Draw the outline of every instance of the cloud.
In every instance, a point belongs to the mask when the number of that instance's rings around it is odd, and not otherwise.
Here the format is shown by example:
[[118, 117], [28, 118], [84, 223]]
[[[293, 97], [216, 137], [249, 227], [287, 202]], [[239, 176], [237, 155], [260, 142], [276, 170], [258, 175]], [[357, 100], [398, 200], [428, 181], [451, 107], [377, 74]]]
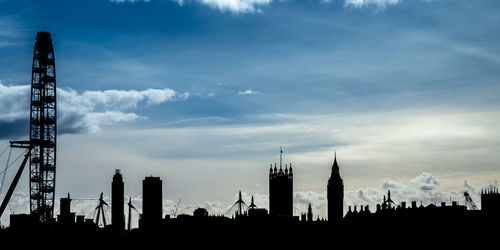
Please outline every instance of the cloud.
[[217, 9], [223, 12], [225, 11], [229, 11], [233, 13], [244, 13], [260, 11], [260, 7], [266, 6], [272, 2], [272, 0], [195, 0], [209, 6], [214, 9]]
[[350, 6], [357, 7], [359, 8], [368, 6], [373, 5], [379, 8], [384, 8], [388, 6], [389, 5], [395, 5], [401, 2], [401, 0], [345, 0], [345, 6]]
[[28, 85], [18, 86], [4, 86], [0, 80], [0, 122], [12, 122], [21, 119], [26, 119], [29, 115], [29, 97], [30, 97], [29, 93], [30, 89]]
[[[273, 0], [172, 0], [182, 6], [190, 2], [202, 4], [206, 5], [214, 9], [218, 10], [222, 12], [241, 13], [246, 13], [261, 12], [263, 7], [267, 6], [273, 2]], [[349, 7], [361, 8], [363, 7], [374, 6], [380, 9], [384, 9], [390, 5], [396, 5], [402, 2], [402, 0], [344, 0], [344, 6]], [[111, 2], [120, 3], [150, 2], [150, 0], [110, 0]], [[334, 0], [319, 0], [318, 2], [327, 4], [331, 4], [335, 2]], [[433, 0], [420, 0], [422, 1], [429, 2]]]
[[246, 89], [248, 90], [240, 91], [239, 90], [238, 95], [254, 95], [260, 93], [257, 91], [255, 91], [251, 89]]
[[[246, 13], [257, 12], [261, 11], [261, 7], [263, 7], [271, 3], [273, 0], [171, 0], [182, 6], [187, 2], [193, 2], [203, 4], [208, 6], [212, 8], [212, 9], [216, 9], [222, 12], [241, 13]], [[146, 2], [150, 2], [150, 0], [110, 0], [111, 2], [120, 3], [125, 3]]]
[[492, 185], [470, 186], [465, 179], [463, 185], [457, 189], [444, 190], [441, 185], [441, 181], [436, 177], [429, 173], [424, 172], [406, 183], [393, 180], [387, 178], [383, 180], [379, 187], [365, 187], [347, 191], [345, 195], [346, 199], [345, 204], [353, 206], [369, 205], [373, 213], [376, 204], [380, 204], [383, 200], [384, 195], [387, 196], [387, 191], [391, 190], [391, 199], [398, 205], [402, 202], [406, 202], [408, 206], [412, 201], [416, 201], [418, 205], [428, 205], [432, 203], [439, 205], [441, 202], [445, 202], [449, 205], [453, 201], [457, 201], [460, 205], [465, 205], [464, 191], [467, 191], [477, 206], [481, 207], [480, 191], [484, 188], [492, 187]]
[[[57, 92], [58, 104], [58, 130], [59, 134], [70, 133], [94, 133], [99, 131], [102, 125], [107, 125], [119, 122], [128, 122], [137, 120], [140, 116], [134, 113], [128, 111], [140, 107], [160, 104], [171, 101], [179, 100], [183, 100], [189, 97], [189, 93], [180, 93], [168, 88], [162, 89], [130, 90], [85, 91], [81, 93], [71, 89], [62, 89], [58, 88]], [[4, 125], [29, 118], [29, 103], [30, 89], [28, 85], [16, 86], [9, 86], [3, 85], [0, 81], [0, 124]]]
[[[480, 193], [483, 188], [490, 188], [494, 185], [470, 186], [466, 180], [460, 188], [446, 190], [441, 187], [440, 180], [436, 177], [429, 173], [424, 172], [412, 179], [407, 183], [405, 183], [385, 178], [378, 187], [365, 187], [345, 190], [344, 209], [345, 214], [350, 206], [356, 205], [358, 208], [362, 205], [369, 205], [371, 212], [375, 212], [377, 204], [382, 203], [384, 195], [386, 196], [389, 188], [391, 192], [391, 198], [398, 206], [402, 201], [409, 205], [415, 200], [419, 206], [421, 203], [425, 206], [434, 203], [438, 205], [442, 202], [446, 202], [448, 206], [452, 201], [456, 201], [461, 205], [465, 205], [465, 199], [463, 193], [467, 191], [477, 206], [481, 207]], [[298, 216], [307, 211], [308, 204], [311, 203], [312, 208], [314, 215], [314, 220], [318, 217], [323, 218], [327, 218], [327, 195], [325, 191], [321, 193], [312, 191], [296, 191], [294, 194], [294, 215]], [[268, 208], [268, 194], [254, 194], [255, 202], [259, 207]], [[246, 193], [242, 193], [243, 201], [250, 202], [250, 195]]]
[[[349, 7], [353, 7], [360, 8], [364, 7], [373, 6], [377, 7], [379, 9], [384, 9], [388, 6], [392, 5], [396, 5], [404, 1], [402, 0], [345, 0], [344, 5], [344, 6]], [[430, 2], [433, 0], [419, 0], [421, 1], [426, 2]], [[327, 3], [333, 2], [330, 0], [326, 0], [323, 2], [329, 2]]]
[[[217, 117], [206, 120], [185, 120], [179, 124], [171, 124], [161, 128], [146, 128], [140, 129], [118, 128], [98, 134], [82, 134], [66, 135], [59, 138], [62, 148], [57, 158], [61, 165], [70, 165], [72, 170], [64, 174], [66, 183], [76, 183], [83, 176], [92, 181], [92, 171], [104, 171], [102, 167], [107, 166], [111, 172], [114, 166], [119, 166], [122, 171], [133, 178], [152, 174], [169, 178], [168, 184], [179, 188], [178, 197], [188, 200], [226, 200], [237, 192], [237, 188], [247, 192], [263, 193], [267, 185], [256, 186], [255, 182], [264, 183], [269, 164], [279, 160], [279, 147], [284, 146], [284, 162], [293, 162], [300, 185], [297, 190], [321, 192], [329, 175], [335, 148], [347, 190], [365, 186], [377, 186], [385, 177], [390, 176], [384, 187], [399, 185], [390, 180], [407, 181], [409, 177], [425, 172], [439, 176], [440, 186], [449, 189], [457, 189], [466, 178], [470, 183], [490, 183], [493, 177], [499, 175], [498, 165], [499, 137], [497, 125], [500, 121], [500, 113], [496, 111], [455, 111], [447, 109], [434, 108], [430, 109], [411, 109], [388, 112], [364, 113], [338, 113], [319, 115], [289, 114], [276, 114], [252, 116], [226, 120]], [[420, 176], [419, 187], [432, 191], [437, 185], [431, 177]], [[140, 193], [140, 186], [134, 186], [129, 192]], [[93, 183], [84, 189], [92, 191], [97, 184]], [[200, 192], [207, 186], [211, 187], [211, 192]], [[371, 192], [365, 190], [364, 196], [369, 197]]]
[[142, 2], [150, 2], [150, 0], [110, 0], [110, 2], [114, 2], [119, 4], [120, 3], [131, 2], [129, 3]]

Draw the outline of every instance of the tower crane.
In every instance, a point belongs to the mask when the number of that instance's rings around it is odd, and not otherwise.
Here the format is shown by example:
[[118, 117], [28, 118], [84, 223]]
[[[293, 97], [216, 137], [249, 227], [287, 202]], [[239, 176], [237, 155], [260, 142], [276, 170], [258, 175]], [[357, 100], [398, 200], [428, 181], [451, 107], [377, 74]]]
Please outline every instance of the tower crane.
[[173, 214], [173, 217], [176, 217], [180, 203], [181, 203], [181, 199], [179, 199], [175, 207], [175, 210]]
[[23, 171], [26, 164], [31, 155], [32, 145], [29, 141], [11, 141], [10, 143], [10, 147], [13, 148], [24, 148], [26, 149], [26, 153], [22, 163], [15, 176], [0, 206], [0, 217], [1, 217], [5, 209], [8, 204], [11, 197], [18, 183]]
[[479, 210], [467, 191], [464, 192], [465, 202], [466, 204], [470, 211], [471, 210]]
[[131, 228], [131, 221], [132, 213], [132, 209], [136, 211], [137, 212], [138, 212], [136, 208], [132, 205], [132, 200], [130, 196], [129, 198], [129, 202], [127, 203], [128, 207], [128, 229], [130, 232]]

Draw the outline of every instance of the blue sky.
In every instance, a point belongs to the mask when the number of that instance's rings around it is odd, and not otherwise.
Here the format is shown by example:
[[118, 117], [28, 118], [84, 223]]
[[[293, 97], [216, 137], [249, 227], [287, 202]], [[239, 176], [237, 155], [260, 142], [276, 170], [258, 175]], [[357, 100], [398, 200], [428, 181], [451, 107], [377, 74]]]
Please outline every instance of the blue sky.
[[285, 146], [286, 160], [293, 162], [296, 175], [295, 190], [323, 194], [329, 173], [334, 148], [338, 152], [347, 190], [379, 185], [386, 176], [405, 183], [424, 172], [433, 173], [445, 188], [459, 188], [466, 179], [475, 186], [493, 183], [498, 173], [500, 83], [499, 2], [494, 0], [477, 1], [459, 0], [339, 0], [335, 1], [261, 0], [110, 1], [106, 0], [0, 1], [0, 138], [6, 146], [8, 140], [21, 138], [27, 134], [28, 122], [25, 110], [29, 102], [26, 86], [30, 83], [32, 53], [36, 32], [43, 30], [52, 33], [55, 48], [59, 107], [58, 189], [61, 194], [69, 191], [78, 196], [90, 196], [107, 189], [114, 168], [122, 168], [130, 195], [139, 196], [141, 176], [153, 174], [165, 178], [166, 197], [173, 200], [179, 197], [192, 202], [231, 200], [238, 190], [263, 194], [267, 192], [267, 166], [278, 159], [279, 146]]

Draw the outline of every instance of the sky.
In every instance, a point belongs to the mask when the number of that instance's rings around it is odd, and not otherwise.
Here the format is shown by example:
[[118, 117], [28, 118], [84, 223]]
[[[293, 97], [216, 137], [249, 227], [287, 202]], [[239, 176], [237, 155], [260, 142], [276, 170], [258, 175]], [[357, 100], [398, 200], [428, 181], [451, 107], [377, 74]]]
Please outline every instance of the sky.
[[[152, 175], [162, 177], [166, 214], [181, 199], [181, 211], [189, 213], [198, 206], [207, 207], [212, 214], [220, 214], [230, 207], [240, 189], [248, 201], [253, 194], [258, 206], [267, 207], [268, 165], [279, 161], [279, 147], [283, 147], [285, 162], [294, 164], [295, 215], [305, 211], [308, 202], [312, 202], [314, 214], [326, 217], [326, 186], [336, 150], [346, 193], [345, 206], [367, 204], [373, 207], [390, 188], [397, 202], [415, 200], [426, 203], [456, 200], [463, 203], [463, 190], [469, 190], [477, 204], [481, 188], [495, 183], [500, 173], [500, 135], [498, 131], [500, 98], [500, 27], [500, 2], [492, 0], [256, 0], [51, 0], [0, 0], [0, 150], [6, 149], [9, 140], [27, 139], [31, 64], [36, 32], [50, 31], [54, 43], [58, 93], [58, 131], [56, 197], [95, 198], [102, 192], [109, 196], [111, 179], [115, 169], [122, 169], [126, 192], [140, 208], [142, 178]], [[9, 212], [27, 212], [28, 181], [26, 171], [17, 188]], [[75, 212], [89, 215], [95, 202], [74, 200]], [[5, 183], [10, 183], [15, 171], [9, 168]], [[5, 153], [0, 159], [0, 169], [6, 161]], [[23, 153], [14, 149], [12, 158]]]

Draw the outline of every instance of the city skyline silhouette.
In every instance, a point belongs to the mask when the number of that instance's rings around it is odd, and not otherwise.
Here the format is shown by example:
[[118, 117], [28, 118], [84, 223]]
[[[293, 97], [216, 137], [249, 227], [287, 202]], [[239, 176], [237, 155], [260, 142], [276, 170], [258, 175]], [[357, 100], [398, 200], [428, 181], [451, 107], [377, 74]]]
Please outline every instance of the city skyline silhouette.
[[[0, 220], [8, 235], [27, 229], [60, 232], [70, 229], [83, 234], [107, 233], [141, 239], [149, 232], [177, 235], [182, 231], [213, 226], [221, 230], [252, 229], [269, 226], [266, 230], [309, 234], [333, 232], [345, 235], [359, 228], [375, 230], [375, 225], [398, 234], [392, 226], [402, 227], [415, 234], [423, 230], [448, 236], [458, 233], [458, 224], [491, 229], [498, 219], [499, 197], [497, 185], [500, 138], [498, 131], [498, 66], [493, 22], [484, 15], [466, 14], [485, 23], [482, 30], [471, 30], [459, 11], [473, 7], [491, 11], [500, 7], [495, 2], [473, 3], [459, 1], [455, 4], [436, 2], [366, 2], [322, 3], [236, 2], [232, 6], [216, 0], [212, 3], [203, 2], [115, 1], [38, 4], [33, 2], [0, 1], [0, 25], [7, 30], [0, 37], [0, 126], [0, 162], [3, 167], [0, 196], [3, 200]], [[34, 7], [23, 14], [25, 30], [14, 14], [27, 5]], [[85, 10], [94, 13], [94, 19], [80, 16]], [[292, 22], [289, 15], [298, 12], [304, 15]], [[97, 6], [109, 17], [90, 9]], [[290, 28], [283, 25], [282, 19], [290, 20]], [[69, 9], [56, 15], [57, 10], [64, 7]], [[406, 14], [406, 21], [394, 22]], [[164, 10], [172, 15], [161, 15], [159, 10]], [[332, 26], [331, 18], [340, 23]]]

